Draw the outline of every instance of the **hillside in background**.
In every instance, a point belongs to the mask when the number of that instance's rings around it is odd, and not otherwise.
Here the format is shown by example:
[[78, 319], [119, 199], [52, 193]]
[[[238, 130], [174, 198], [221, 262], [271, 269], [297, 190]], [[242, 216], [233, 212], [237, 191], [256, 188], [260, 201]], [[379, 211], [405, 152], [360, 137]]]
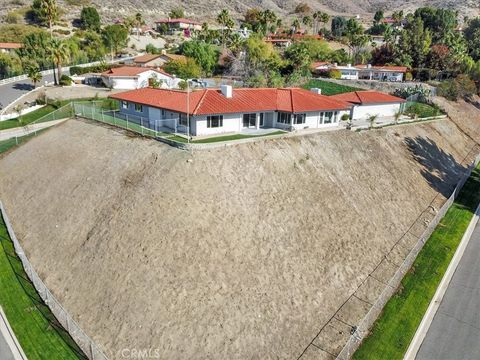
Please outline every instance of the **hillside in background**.
[[[296, 0], [292, 1], [274, 0], [235, 0], [231, 1], [221, 0], [166, 0], [162, 1], [148, 0], [92, 0], [91, 2], [97, 7], [106, 20], [112, 20], [116, 18], [132, 14], [139, 11], [143, 13], [146, 18], [153, 19], [164, 16], [173, 8], [183, 7], [187, 15], [200, 20], [213, 19], [218, 11], [225, 8], [240, 19], [247, 9], [253, 7], [258, 7], [275, 11], [280, 15], [287, 16], [291, 14], [296, 5], [302, 2], [307, 3], [315, 10], [322, 10], [332, 14], [357, 15], [363, 15], [366, 19], [378, 9], [383, 9], [388, 12], [401, 9], [409, 11], [421, 6], [445, 7], [458, 10], [462, 15], [475, 16], [479, 14], [480, 8], [477, 0], [412, 0], [407, 2], [402, 0], [325, 0], [320, 1], [310, 0]], [[68, 10], [66, 14], [67, 18], [78, 15], [81, 5], [90, 4], [89, 0], [81, 1], [59, 1], [63, 8]], [[0, 0], [0, 15], [5, 14], [9, 11], [30, 4], [29, 0]]]

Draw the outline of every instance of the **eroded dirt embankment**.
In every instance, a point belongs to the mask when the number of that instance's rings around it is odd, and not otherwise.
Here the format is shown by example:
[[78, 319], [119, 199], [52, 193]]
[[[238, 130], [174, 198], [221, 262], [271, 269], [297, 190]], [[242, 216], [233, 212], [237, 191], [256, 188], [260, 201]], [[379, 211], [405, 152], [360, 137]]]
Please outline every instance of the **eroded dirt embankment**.
[[343, 131], [241, 145], [189, 154], [154, 141], [128, 137], [110, 129], [74, 119], [26, 143], [0, 160], [0, 196], [29, 257], [49, 287], [85, 330], [111, 358], [120, 358], [121, 349], [158, 349], [165, 359], [289, 359], [298, 357], [323, 326], [440, 192], [448, 196], [475, 142], [448, 120], [359, 133]]

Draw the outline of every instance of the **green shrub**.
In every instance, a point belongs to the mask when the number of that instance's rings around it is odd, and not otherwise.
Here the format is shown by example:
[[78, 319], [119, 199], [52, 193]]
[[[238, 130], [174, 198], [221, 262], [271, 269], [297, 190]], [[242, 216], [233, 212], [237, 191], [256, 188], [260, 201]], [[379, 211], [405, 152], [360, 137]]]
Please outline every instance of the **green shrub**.
[[59, 82], [61, 86], [67, 86], [71, 85], [73, 81], [72, 80], [70, 77], [64, 74], [61, 77]]
[[340, 71], [335, 69], [331, 69], [328, 73], [328, 77], [332, 79], [341, 79], [341, 73]]
[[477, 93], [477, 89], [476, 85], [474, 81], [470, 79], [468, 75], [460, 75], [455, 79], [447, 80], [442, 82], [438, 87], [438, 95], [442, 96], [451, 101], [456, 101], [460, 98], [468, 98]]
[[345, 114], [342, 115], [341, 118], [342, 121], [348, 121], [350, 119], [350, 115], [345, 113]]

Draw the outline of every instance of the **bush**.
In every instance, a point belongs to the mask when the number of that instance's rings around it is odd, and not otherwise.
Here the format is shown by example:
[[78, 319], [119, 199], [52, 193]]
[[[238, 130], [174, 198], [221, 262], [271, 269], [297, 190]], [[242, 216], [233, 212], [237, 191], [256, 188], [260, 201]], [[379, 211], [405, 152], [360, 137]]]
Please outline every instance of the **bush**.
[[342, 115], [341, 118], [342, 121], [348, 121], [350, 119], [350, 115], [345, 113], [345, 114]]
[[332, 79], [341, 79], [341, 73], [340, 71], [335, 69], [332, 69], [328, 71], [328, 77]]
[[73, 81], [72, 80], [70, 77], [64, 74], [63, 74], [60, 79], [59, 84], [62, 86], [67, 86], [71, 85]]
[[417, 95], [419, 96], [417, 100], [421, 102], [425, 102], [431, 95], [431, 91], [423, 86], [419, 85], [414, 85], [416, 86], [410, 86], [403, 88], [396, 88], [393, 94], [398, 97], [405, 99], [409, 98], [410, 96]]
[[475, 82], [471, 80], [469, 76], [465, 75], [459, 75], [456, 79], [448, 80], [442, 82], [438, 87], [438, 95], [442, 96], [451, 101], [456, 101], [460, 98], [468, 98], [477, 93], [477, 88]]

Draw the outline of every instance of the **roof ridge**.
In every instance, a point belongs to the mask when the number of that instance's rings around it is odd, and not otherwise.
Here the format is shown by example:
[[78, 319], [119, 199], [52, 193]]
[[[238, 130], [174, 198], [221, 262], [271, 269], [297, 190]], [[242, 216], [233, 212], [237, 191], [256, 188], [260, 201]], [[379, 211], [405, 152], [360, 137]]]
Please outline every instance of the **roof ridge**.
[[[204, 92], [197, 104], [192, 113], [192, 115], [195, 115], [199, 109], [200, 105], [203, 103], [204, 97], [205, 99], [207, 92], [210, 90], [208, 89], [204, 89], [203, 92]], [[187, 89], [187, 96], [189, 95]]]

